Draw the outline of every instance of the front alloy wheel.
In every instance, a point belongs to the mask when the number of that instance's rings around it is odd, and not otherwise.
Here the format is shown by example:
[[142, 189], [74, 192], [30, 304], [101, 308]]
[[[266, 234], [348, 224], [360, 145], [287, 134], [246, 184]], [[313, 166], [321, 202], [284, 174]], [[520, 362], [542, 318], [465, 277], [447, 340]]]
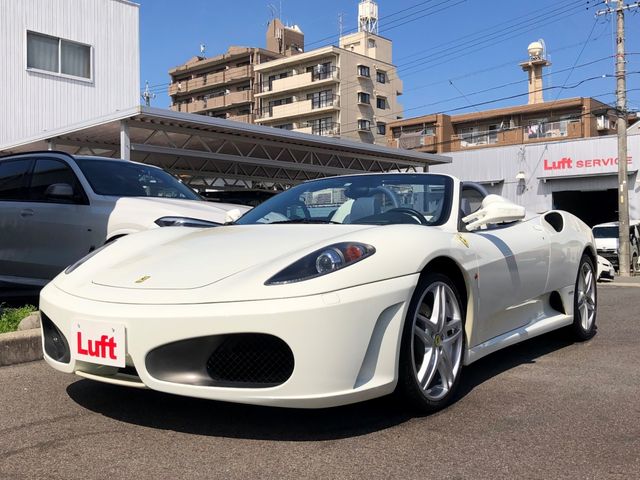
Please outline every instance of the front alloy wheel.
[[439, 274], [429, 274], [420, 281], [413, 298], [405, 324], [401, 350], [399, 388], [412, 403], [425, 411], [435, 411], [447, 405], [451, 399], [459, 381], [464, 349], [464, 324], [460, 298], [455, 286], [446, 276]]
[[596, 332], [597, 298], [596, 279], [595, 270], [591, 259], [588, 255], [583, 255], [579, 266], [574, 293], [574, 319], [572, 327], [576, 337], [580, 341], [588, 340], [594, 336]]

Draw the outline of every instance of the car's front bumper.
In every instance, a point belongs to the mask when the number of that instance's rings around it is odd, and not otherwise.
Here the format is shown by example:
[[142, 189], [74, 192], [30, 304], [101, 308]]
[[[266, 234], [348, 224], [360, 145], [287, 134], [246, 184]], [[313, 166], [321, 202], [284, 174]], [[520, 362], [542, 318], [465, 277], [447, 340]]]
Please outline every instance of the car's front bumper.
[[[402, 327], [411, 296], [419, 278], [416, 274], [373, 283], [320, 295], [285, 299], [209, 304], [167, 305], [138, 305], [109, 303], [83, 299], [69, 294], [50, 284], [41, 292], [40, 309], [69, 341], [71, 356], [69, 363], [58, 362], [45, 353], [45, 360], [57, 370], [107, 382], [148, 388], [174, 394], [233, 402], [309, 408], [329, 407], [369, 399], [392, 392], [397, 381], [397, 366]], [[173, 342], [210, 336], [241, 333], [253, 333], [273, 335], [284, 341], [293, 352], [294, 367], [290, 377], [282, 384], [265, 388], [252, 388], [198, 385], [160, 380], [150, 373], [147, 362], [149, 352]], [[111, 367], [102, 367], [75, 359], [73, 353], [75, 346], [71, 340], [72, 324], [78, 321], [104, 322], [124, 325], [126, 332], [127, 365], [135, 368], [138, 378], [119, 374]]]

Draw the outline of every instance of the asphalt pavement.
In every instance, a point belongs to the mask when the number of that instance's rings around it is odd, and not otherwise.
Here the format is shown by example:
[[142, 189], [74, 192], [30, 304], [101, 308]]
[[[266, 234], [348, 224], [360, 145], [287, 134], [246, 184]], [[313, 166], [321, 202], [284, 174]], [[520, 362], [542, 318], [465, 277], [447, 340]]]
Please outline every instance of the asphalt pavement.
[[628, 479], [640, 476], [640, 309], [640, 288], [606, 285], [599, 287], [598, 335], [587, 343], [571, 343], [561, 331], [549, 334], [494, 354], [465, 369], [459, 399], [445, 411], [429, 416], [416, 416], [388, 398], [350, 406], [318, 411], [276, 409], [211, 402], [101, 384], [53, 371], [42, 361], [0, 368], [0, 479], [92, 479], [117, 478], [154, 479], [239, 478], [368, 478], [428, 478]]

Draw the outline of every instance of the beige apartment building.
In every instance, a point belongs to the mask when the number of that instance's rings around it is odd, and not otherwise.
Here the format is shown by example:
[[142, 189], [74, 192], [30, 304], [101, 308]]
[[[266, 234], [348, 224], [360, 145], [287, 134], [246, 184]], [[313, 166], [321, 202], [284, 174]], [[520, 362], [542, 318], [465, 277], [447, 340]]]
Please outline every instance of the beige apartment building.
[[367, 31], [361, 31], [340, 38], [339, 47], [328, 46], [287, 58], [283, 58], [256, 66], [255, 70], [258, 76], [258, 90], [256, 94], [256, 123], [279, 128], [326, 136], [338, 136], [368, 143], [386, 144], [387, 123], [401, 118], [402, 110], [397, 97], [402, 94], [402, 83], [392, 62], [392, 41]]
[[226, 53], [208, 58], [204, 56], [195, 56], [184, 64], [169, 70], [171, 81], [169, 88], [172, 110], [204, 115], [249, 123], [253, 123], [254, 117], [255, 66], [262, 63], [303, 52], [304, 46], [304, 33], [296, 26], [286, 26], [275, 17], [269, 24], [266, 35], [266, 49], [253, 47], [231, 46]]
[[255, 80], [254, 66], [262, 62], [278, 58], [278, 54], [259, 48], [254, 48], [231, 46], [226, 53], [209, 58], [195, 57], [183, 65], [170, 70], [171, 82], [169, 89], [171, 100], [171, 109], [175, 111], [193, 113], [232, 120], [253, 123], [253, 112]]

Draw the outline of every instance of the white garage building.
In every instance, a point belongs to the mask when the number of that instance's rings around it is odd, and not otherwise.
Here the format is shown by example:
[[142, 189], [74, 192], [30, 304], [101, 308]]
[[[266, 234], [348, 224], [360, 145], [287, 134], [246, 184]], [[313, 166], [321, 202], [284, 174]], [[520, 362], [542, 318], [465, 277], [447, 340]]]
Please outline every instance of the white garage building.
[[[523, 145], [516, 145], [446, 153], [453, 161], [449, 164], [432, 166], [430, 171], [453, 174], [465, 180], [478, 182], [484, 185], [490, 193], [500, 194], [534, 212], [542, 212], [555, 208], [566, 210], [576, 214], [590, 225], [617, 220], [618, 205], [617, 200], [617, 136], [608, 136]], [[640, 218], [640, 184], [638, 174], [640, 163], [640, 133], [636, 125], [629, 129], [628, 145], [629, 201], [631, 219]]]

